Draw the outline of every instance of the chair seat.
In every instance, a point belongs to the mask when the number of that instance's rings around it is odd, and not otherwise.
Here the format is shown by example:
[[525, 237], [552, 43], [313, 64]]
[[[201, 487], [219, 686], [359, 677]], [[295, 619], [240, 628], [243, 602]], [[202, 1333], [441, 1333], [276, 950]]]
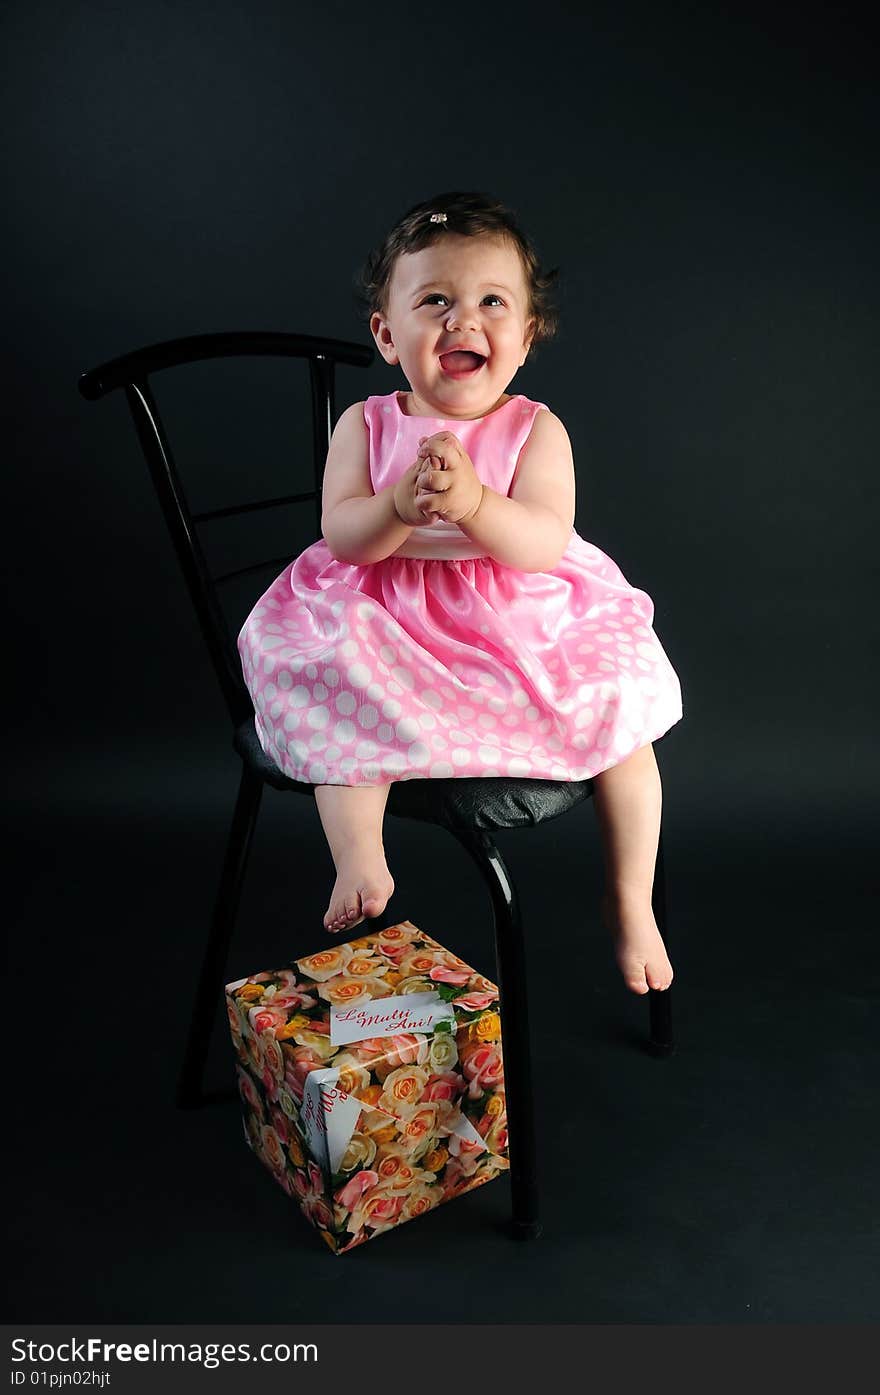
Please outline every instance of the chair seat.
[[[462, 829], [493, 830], [537, 825], [563, 815], [592, 794], [592, 781], [558, 781], [501, 777], [440, 779], [416, 778], [391, 782], [387, 809], [392, 815]], [[314, 786], [287, 778], [261, 748], [252, 717], [235, 728], [233, 745], [248, 769], [261, 780], [279, 790], [314, 796]]]

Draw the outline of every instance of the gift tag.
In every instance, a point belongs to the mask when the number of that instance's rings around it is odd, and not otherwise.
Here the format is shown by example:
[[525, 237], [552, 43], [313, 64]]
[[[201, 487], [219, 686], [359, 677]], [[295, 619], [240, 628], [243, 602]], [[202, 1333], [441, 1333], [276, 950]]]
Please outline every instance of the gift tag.
[[432, 1033], [439, 1022], [455, 1023], [455, 1013], [452, 1004], [441, 1000], [436, 990], [424, 993], [404, 994], [373, 1000], [362, 1006], [346, 1008], [332, 1007], [330, 1011], [330, 1043], [337, 1046], [371, 1038], [412, 1033]]

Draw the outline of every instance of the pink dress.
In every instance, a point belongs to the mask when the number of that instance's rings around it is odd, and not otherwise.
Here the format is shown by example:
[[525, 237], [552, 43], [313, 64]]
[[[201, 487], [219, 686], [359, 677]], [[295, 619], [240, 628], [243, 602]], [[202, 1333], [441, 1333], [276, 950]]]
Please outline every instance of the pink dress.
[[[379, 785], [410, 778], [507, 777], [586, 781], [663, 734], [683, 716], [680, 682], [652, 628], [654, 608], [650, 595], [629, 585], [614, 560], [574, 531], [556, 568], [533, 574], [501, 564], [472, 543], [456, 524], [441, 520], [414, 529], [398, 551], [377, 563], [358, 565], [335, 560], [321, 538], [288, 565], [255, 606], [238, 635], [238, 646], [262, 748], [288, 777], [312, 784]], [[517, 394], [482, 419], [455, 421], [403, 414], [397, 391], [365, 400], [372, 486], [376, 493], [397, 480], [415, 460], [420, 437], [445, 428], [455, 431], [483, 483], [506, 497], [520, 453], [542, 404]]]

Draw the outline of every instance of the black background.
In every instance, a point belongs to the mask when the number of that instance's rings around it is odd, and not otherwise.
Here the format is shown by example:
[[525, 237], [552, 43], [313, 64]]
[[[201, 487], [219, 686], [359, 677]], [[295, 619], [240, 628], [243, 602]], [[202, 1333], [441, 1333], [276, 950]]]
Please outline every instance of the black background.
[[[869, 895], [876, 691], [872, 622], [876, 579], [876, 107], [870, 39], [851, 8], [609, 4], [416, 8], [402, 4], [37, 4], [6, 9], [7, 253], [7, 628], [11, 973], [7, 994], [13, 1130], [14, 1319], [68, 1321], [806, 1322], [872, 1320], [872, 1152], [876, 1147], [876, 915]], [[578, 528], [655, 599], [655, 628], [682, 681], [685, 717], [656, 747], [662, 776], [678, 1056], [660, 1063], [640, 1053], [646, 1004], [624, 990], [597, 918], [601, 871], [593, 811], [498, 839], [520, 885], [529, 934], [546, 1236], [530, 1248], [506, 1240], [504, 1181], [338, 1260], [329, 1254], [246, 1150], [233, 1103], [188, 1116], [173, 1111], [173, 1083], [238, 775], [226, 718], [121, 395], [87, 405], [75, 390], [83, 370], [141, 344], [217, 329], [291, 330], [370, 342], [355, 316], [351, 281], [365, 254], [406, 207], [446, 188], [492, 191], [516, 209], [547, 264], [561, 266], [561, 330], [513, 384], [564, 420], [576, 451]], [[229, 361], [158, 376], [152, 383], [199, 508], [227, 503], [236, 478], [282, 493], [309, 470], [307, 387], [296, 364]], [[267, 794], [228, 975], [235, 978], [320, 948], [333, 867], [311, 802]], [[410, 918], [491, 974], [489, 907], [459, 846], [438, 830], [393, 822], [385, 831], [397, 919]], [[340, 369], [336, 407], [406, 384], [379, 360], [368, 370]], [[281, 521], [266, 550], [294, 554], [316, 537], [311, 518]], [[219, 1016], [212, 1079], [230, 1080], [233, 1061]], [[232, 534], [214, 540], [222, 559], [238, 555]]]

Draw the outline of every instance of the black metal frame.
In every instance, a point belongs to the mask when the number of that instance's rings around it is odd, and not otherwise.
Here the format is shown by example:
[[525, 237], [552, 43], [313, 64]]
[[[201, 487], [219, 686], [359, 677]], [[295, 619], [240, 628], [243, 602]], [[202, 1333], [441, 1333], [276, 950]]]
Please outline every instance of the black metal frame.
[[[335, 418], [335, 364], [367, 367], [374, 358], [373, 348], [345, 341], [300, 334], [246, 331], [185, 337], [141, 348], [83, 373], [78, 384], [80, 393], [91, 402], [123, 387], [161, 507], [233, 724], [235, 745], [244, 762], [176, 1096], [180, 1107], [197, 1107], [208, 1099], [203, 1089], [204, 1070], [264, 784], [313, 796], [313, 787], [287, 779], [264, 760], [249, 758], [249, 736], [253, 728], [253, 710], [235, 647], [214, 589], [218, 584], [277, 563], [279, 571], [291, 558], [270, 559], [219, 577], [211, 577], [199, 540], [198, 525], [260, 509], [314, 500], [317, 533], [321, 533], [321, 495], [323, 471]], [[314, 490], [192, 514], [149, 383], [149, 374], [202, 360], [237, 356], [282, 356], [309, 360], [311, 386]], [[392, 786], [391, 814], [436, 822], [454, 835], [479, 867], [492, 904], [509, 1122], [513, 1233], [520, 1239], [540, 1234], [523, 926], [513, 879], [489, 833], [495, 827], [534, 824], [542, 817], [527, 807], [495, 824], [484, 808], [501, 782], [490, 780], [410, 782]], [[673, 1052], [670, 990], [649, 990], [650, 1051], [663, 1057]], [[439, 796], [442, 785], [471, 786], [471, 819], [451, 818]], [[661, 829], [651, 903], [662, 934], [666, 935], [666, 892]], [[590, 781], [566, 786], [570, 807], [593, 793]], [[431, 784], [438, 794], [437, 808], [413, 787]], [[390, 923], [386, 912], [357, 931], [382, 928]], [[529, 782], [553, 791], [554, 782]]]

